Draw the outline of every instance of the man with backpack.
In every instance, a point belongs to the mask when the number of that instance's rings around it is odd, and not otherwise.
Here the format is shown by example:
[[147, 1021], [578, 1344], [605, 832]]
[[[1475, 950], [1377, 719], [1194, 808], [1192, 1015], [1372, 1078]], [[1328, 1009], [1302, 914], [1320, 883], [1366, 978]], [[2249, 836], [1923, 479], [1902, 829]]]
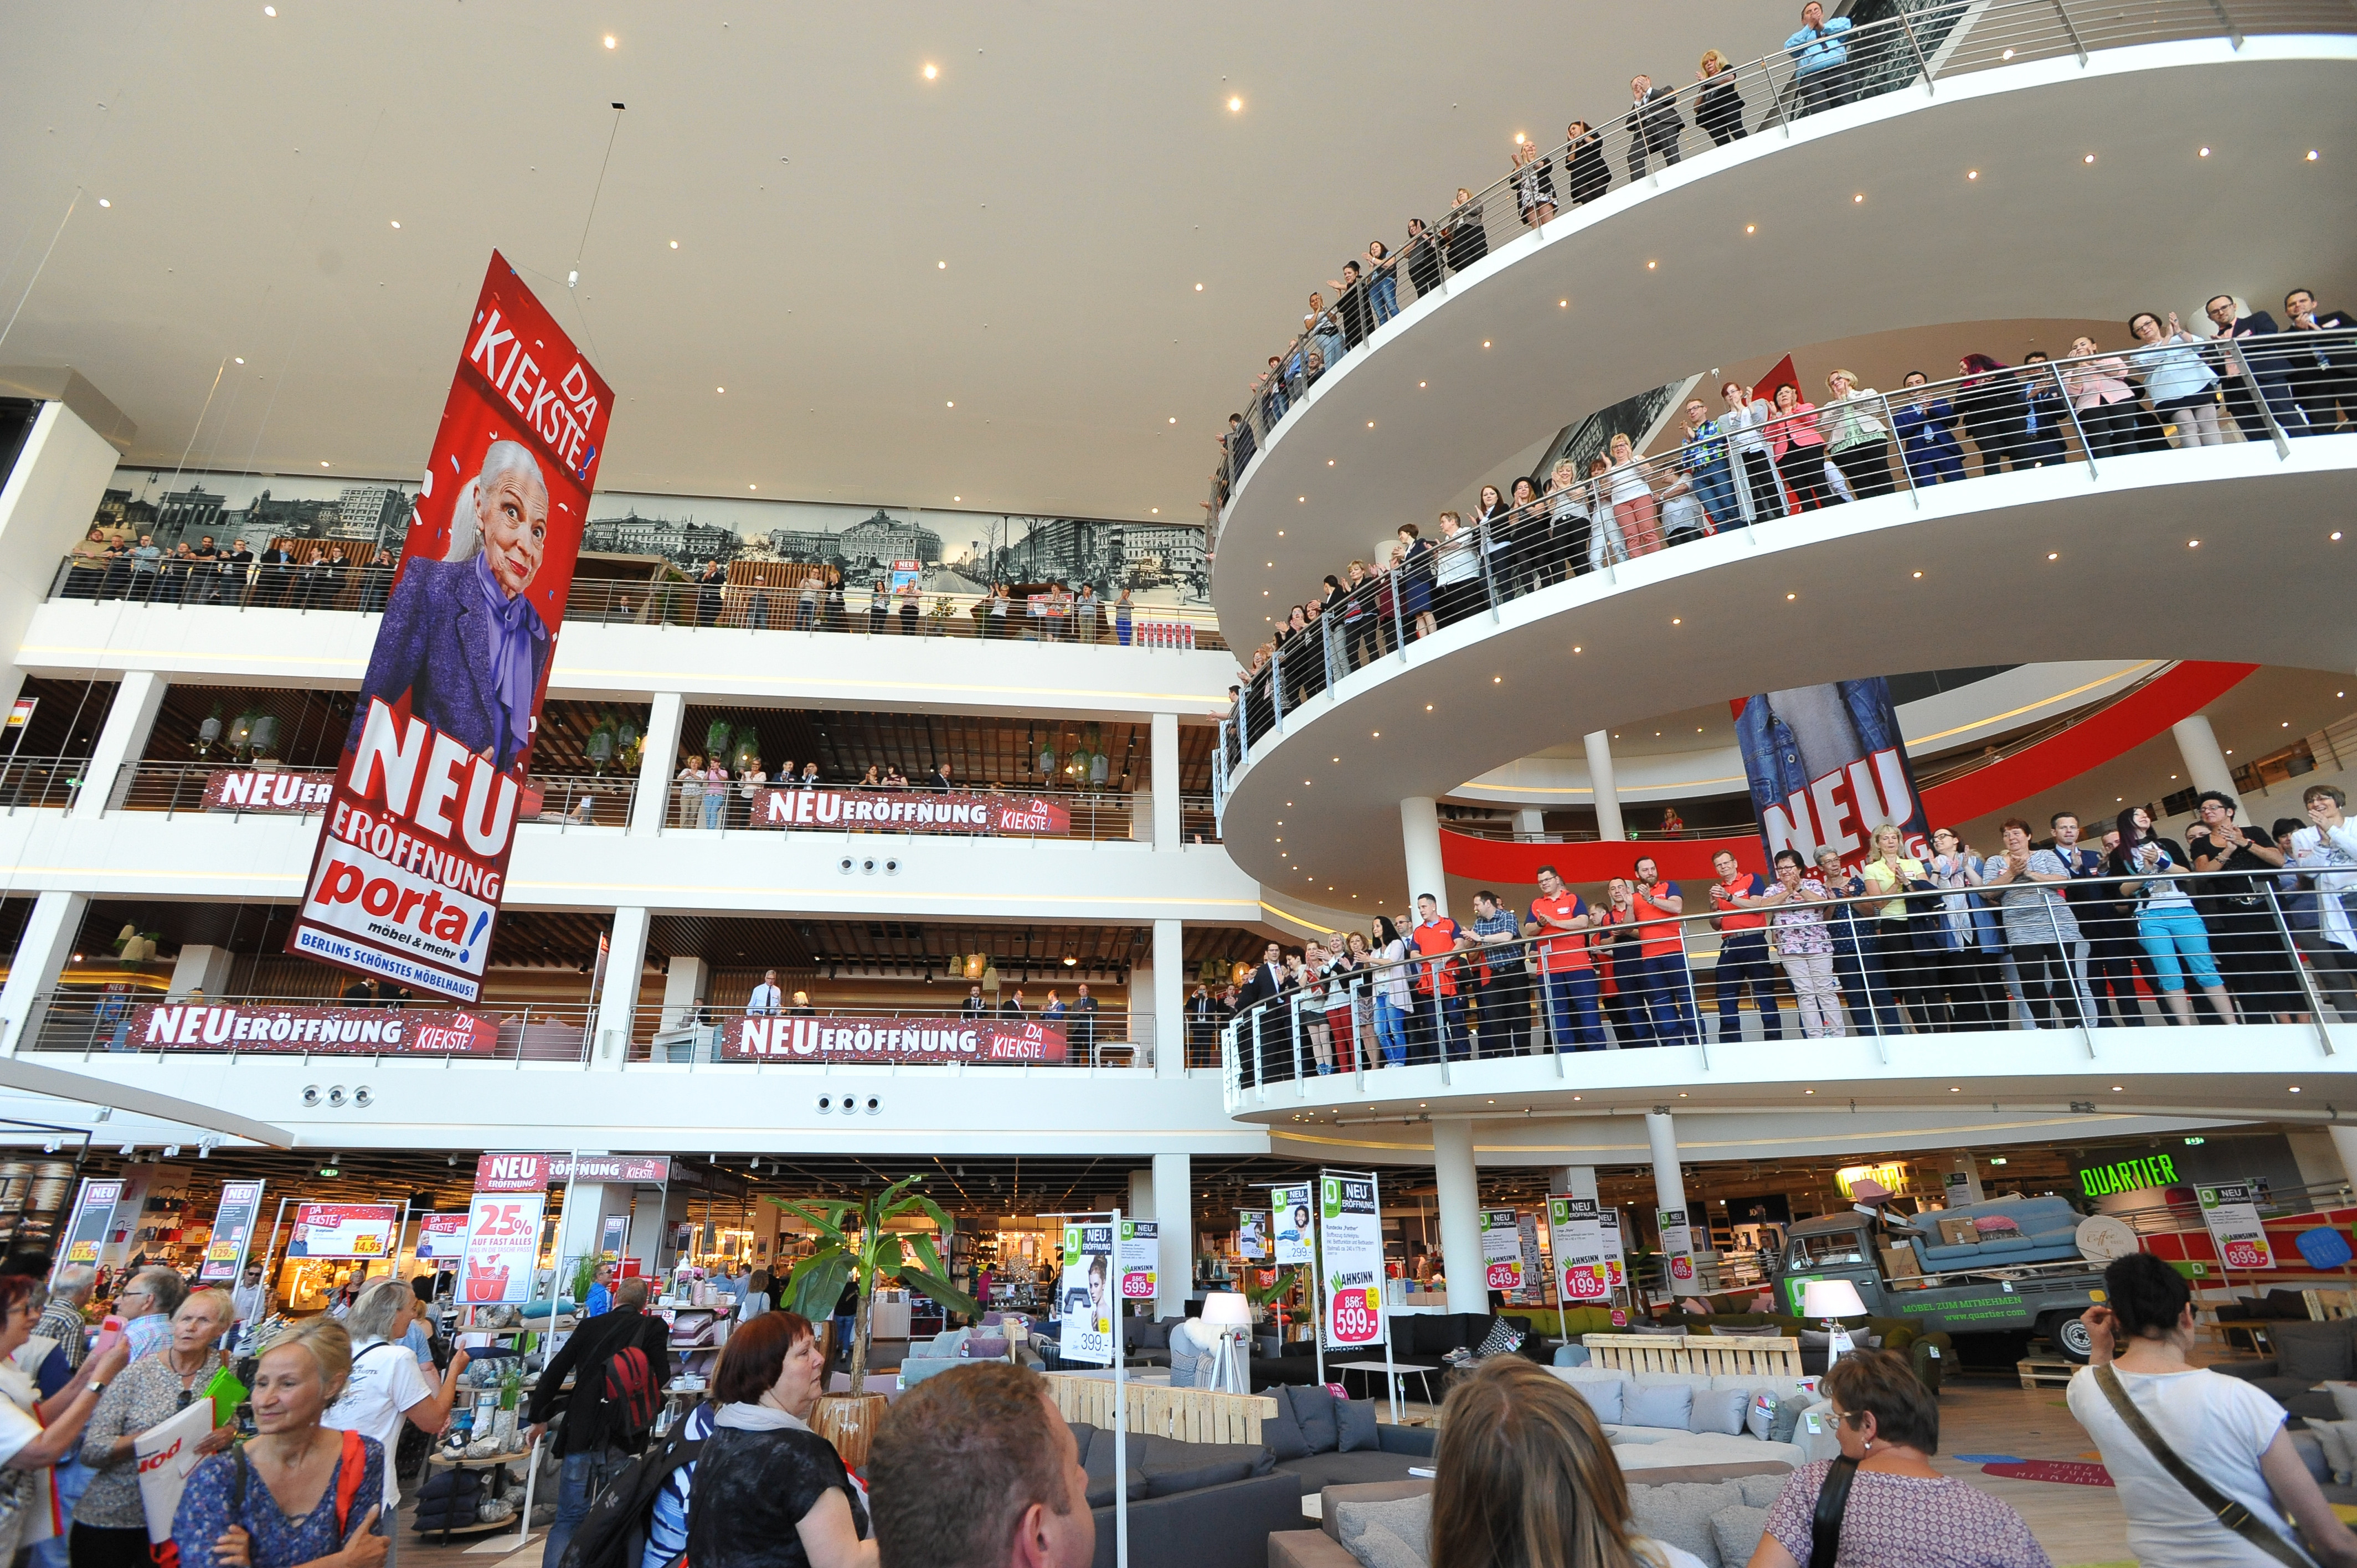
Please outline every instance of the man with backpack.
[[630, 1277], [615, 1287], [613, 1310], [584, 1323], [566, 1341], [540, 1377], [528, 1407], [527, 1446], [544, 1435], [568, 1374], [573, 1383], [556, 1440], [560, 1476], [556, 1514], [545, 1542], [543, 1568], [558, 1568], [573, 1534], [612, 1475], [643, 1446], [670, 1376], [668, 1323], [644, 1312], [649, 1289], [645, 1280]]

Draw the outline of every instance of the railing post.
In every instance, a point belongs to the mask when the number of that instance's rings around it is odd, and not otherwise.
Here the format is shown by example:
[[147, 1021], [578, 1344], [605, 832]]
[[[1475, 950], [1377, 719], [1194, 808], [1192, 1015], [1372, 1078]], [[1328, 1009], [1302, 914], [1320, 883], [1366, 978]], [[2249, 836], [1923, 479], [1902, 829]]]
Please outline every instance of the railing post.
[[2239, 51], [2244, 43], [2244, 34], [2229, 13], [2223, 0], [2212, 0], [2212, 5], [2234, 50]]
[[2226, 337], [2223, 341], [2240, 371], [2246, 390], [2260, 408], [2279, 458], [2288, 458], [2289, 444], [2264, 390], [2260, 385], [2239, 339]]
[[[2292, 935], [2281, 907], [2274, 879], [2270, 876], [2264, 883], [2270, 909], [2284, 944], [2287, 958], [2298, 976], [2308, 1002], [2311, 1019], [2324, 1054], [2330, 1056], [2336, 1054], [2323, 1015], [2324, 1005], [2309, 969]], [[2319, 891], [2315, 896], [2319, 899], [2334, 896]]]
[[[1897, 447], [1897, 452], [1913, 505], [1920, 510], [1921, 497], [1902, 436], [1898, 428], [1895, 414], [1887, 394], [1878, 394], [1885, 412], [1885, 421], [1891, 443]], [[1929, 413], [1926, 409], [1926, 421], [1928, 424]]]
[[1499, 594], [1491, 566], [1489, 539], [1495, 528], [1498, 520], [1485, 517], [1473, 532], [1473, 544], [1480, 563], [1485, 592], [1493, 625], [1499, 621]]
[[1301, 1043], [1302, 1026], [1299, 993], [1297, 993], [1286, 1000], [1293, 1061], [1293, 1076], [1298, 1097], [1306, 1098], [1306, 1081], [1304, 1077]]
[[1932, 68], [1923, 54], [1902, 4], [1897, 11], [1897, 17], [1903, 30], [1911, 53], [1913, 54], [1925, 83], [1928, 96], [1936, 96]]
[[2089, 64], [2089, 56], [2084, 43], [2071, 16], [2065, 0], [2053, 0], [2054, 7], [2071, 40], [2079, 62], [2083, 68]]
[[1352, 1061], [1356, 1090], [1363, 1092], [1368, 1049], [1364, 1035], [1361, 1005], [1361, 995], [1368, 983], [1364, 977], [1353, 979], [1349, 989], [1349, 1004], [1352, 1046]]
[[1263, 1022], [1266, 1010], [1264, 1005], [1254, 1009], [1253, 1015], [1253, 1048], [1252, 1062], [1254, 1085], [1261, 1090], [1262, 1099], [1265, 1100], [1265, 1084], [1262, 1080], [1262, 1069], [1265, 1061], [1263, 1047]]
[[2083, 425], [2080, 419], [2072, 393], [2061, 375], [2059, 366], [2050, 361], [2048, 367], [2054, 379], [2065, 410], [2078, 436], [2089, 469], [2091, 479], [2099, 477], [2094, 452]]
[[1412, 567], [1412, 560], [1404, 557], [1401, 566], [1391, 573], [1393, 578], [1391, 593], [1394, 650], [1400, 661], [1405, 664], [1407, 658], [1407, 639], [1405, 634], [1403, 618], [1403, 602], [1406, 589], [1405, 580]]
[[1282, 666], [1282, 643], [1273, 649], [1270, 671], [1270, 691], [1273, 714], [1272, 727], [1279, 736], [1284, 733], [1283, 720], [1284, 716]]
[[[1682, 918], [1681, 922], [1679, 953], [1691, 1015], [1691, 1025], [1695, 1042], [1701, 1050], [1704, 1070], [1709, 1070], [1709, 1040], [1694, 981], [1692, 957], [1687, 949], [1688, 927]], [[1724, 953], [1722, 941], [1721, 958]]]

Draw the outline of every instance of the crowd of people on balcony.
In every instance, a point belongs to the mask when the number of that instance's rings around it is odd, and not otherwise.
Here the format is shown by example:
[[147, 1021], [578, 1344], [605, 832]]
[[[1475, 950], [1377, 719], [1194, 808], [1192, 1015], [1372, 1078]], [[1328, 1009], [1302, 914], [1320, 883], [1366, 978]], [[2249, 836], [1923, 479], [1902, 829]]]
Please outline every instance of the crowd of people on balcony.
[[2114, 353], [2082, 335], [2061, 362], [2035, 350], [2012, 366], [1976, 351], [1959, 360], [1957, 378], [1936, 384], [1916, 371], [1887, 395], [1845, 367], [1827, 372], [1822, 403], [1808, 401], [1792, 380], [1768, 389], [1728, 379], [1717, 388], [1718, 414], [1697, 394], [1683, 405], [1674, 446], [1641, 458], [1630, 434], [1617, 432], [1585, 468], [1564, 457], [1544, 472], [1482, 485], [1472, 510], [1439, 512], [1434, 534], [1403, 522], [1390, 549], [1329, 574], [1279, 618], [1238, 682], [1257, 739], [1277, 713], [1329, 688], [1345, 674], [1494, 603], [1729, 528], [1966, 478], [2143, 452], [2334, 433], [2357, 424], [2357, 357], [2356, 317], [2319, 308], [2311, 290], [2297, 288], [2286, 295], [2287, 328], [2231, 295], [2208, 301], [2209, 335], [2191, 334], [2175, 313], [2136, 312], [2125, 325], [2136, 347]]
[[273, 541], [258, 553], [241, 537], [223, 549], [210, 533], [164, 549], [150, 532], [128, 538], [94, 526], [70, 553], [60, 596], [178, 605], [221, 605], [302, 609], [340, 607], [348, 589], [357, 586], [357, 607], [367, 613], [382, 611], [391, 590], [392, 560], [381, 552], [356, 564], [340, 543]]
[[[1814, 858], [1781, 849], [1767, 877], [1720, 851], [1707, 889], [1685, 893], [1645, 854], [1591, 906], [1551, 865], [1539, 868], [1537, 896], [1520, 912], [1492, 889], [1476, 893], [1469, 925], [1441, 913], [1432, 894], [1418, 896], [1414, 910], [1288, 955], [1274, 943], [1232, 1002], [1200, 990], [1189, 1008], [1190, 1035], [1238, 1021], [1237, 1064], [1243, 1081], [1456, 1059], [1705, 1043], [1704, 983], [1716, 1008], [1717, 1040], [1738, 1040], [1747, 999], [1767, 1040], [1785, 1038], [1781, 990], [1789, 989], [1803, 1038], [1987, 1029], [2309, 1022], [2321, 998], [2342, 1021], [2357, 1020], [2357, 833], [2341, 789], [2320, 783], [2304, 793], [2305, 818], [2239, 825], [2234, 797], [2207, 789], [2182, 842], [2156, 834], [2147, 807], [2126, 808], [2091, 843], [2074, 812], [2055, 812], [2042, 839], [2019, 817], [2006, 820], [1995, 852], [1984, 855], [1948, 827], [1912, 845], [1900, 826], [1881, 823], [1857, 866], [1828, 846]], [[1717, 933], [1718, 952], [1706, 976], [1690, 962], [1689, 940], [1701, 925]]]

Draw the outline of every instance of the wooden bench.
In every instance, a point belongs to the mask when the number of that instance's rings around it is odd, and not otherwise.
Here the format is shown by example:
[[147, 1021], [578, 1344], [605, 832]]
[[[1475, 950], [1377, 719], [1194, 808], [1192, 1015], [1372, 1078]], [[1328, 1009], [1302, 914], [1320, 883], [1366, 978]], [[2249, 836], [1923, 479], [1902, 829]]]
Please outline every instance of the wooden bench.
[[2301, 1294], [2310, 1319], [2319, 1321], [2345, 1318], [2357, 1315], [2357, 1292], [2314, 1289], [2306, 1289]]
[[[1262, 1422], [1277, 1414], [1277, 1401], [1273, 1397], [1132, 1382], [1125, 1390], [1126, 1429], [1191, 1443], [1261, 1444]], [[1068, 1421], [1110, 1429], [1114, 1426], [1115, 1386], [1108, 1378], [1049, 1372], [1047, 1376], [1059, 1412]]]
[[1590, 1365], [1631, 1372], [1656, 1372], [1717, 1376], [1751, 1376], [1781, 1380], [1800, 1380], [1803, 1376], [1798, 1339], [1790, 1337], [1682, 1336], [1620, 1335], [1598, 1333], [1582, 1336], [1581, 1343], [1589, 1350]]

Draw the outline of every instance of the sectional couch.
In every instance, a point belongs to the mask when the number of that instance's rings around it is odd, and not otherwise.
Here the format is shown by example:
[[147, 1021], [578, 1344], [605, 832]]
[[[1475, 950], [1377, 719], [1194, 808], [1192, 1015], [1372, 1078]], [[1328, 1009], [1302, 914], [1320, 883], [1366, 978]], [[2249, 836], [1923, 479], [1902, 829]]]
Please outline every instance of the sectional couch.
[[1549, 1369], [1586, 1398], [1611, 1444], [1624, 1473], [1701, 1465], [1769, 1461], [1792, 1467], [1839, 1453], [1828, 1403], [1816, 1393], [1813, 1380], [1773, 1380], [1751, 1376], [1621, 1371], [1592, 1367], [1555, 1367]]
[[2317, 1389], [2322, 1382], [2357, 1380], [2357, 1317], [2319, 1321], [2275, 1321], [2267, 1324], [2273, 1356], [2212, 1362], [2212, 1370], [2248, 1380], [2276, 1399], [2289, 1414], [2302, 1419], [2336, 1420], [2339, 1414], [2330, 1393]]

